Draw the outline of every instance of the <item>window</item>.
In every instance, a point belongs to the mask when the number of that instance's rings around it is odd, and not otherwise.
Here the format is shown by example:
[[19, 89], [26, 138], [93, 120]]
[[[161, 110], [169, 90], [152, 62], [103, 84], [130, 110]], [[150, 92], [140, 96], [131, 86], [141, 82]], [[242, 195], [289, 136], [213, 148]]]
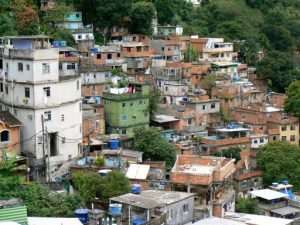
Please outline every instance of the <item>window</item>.
[[44, 114], [44, 121], [51, 121], [51, 111], [45, 111]]
[[68, 63], [67, 66], [67, 70], [75, 70], [76, 66], [75, 68], [75, 63]]
[[97, 54], [97, 59], [101, 59], [101, 54]]
[[8, 85], [5, 85], [5, 90], [7, 96], [8, 94]]
[[123, 109], [124, 108], [126, 107], [126, 103], [123, 102], [122, 105]]
[[124, 129], [126, 128], [122, 129], [122, 134], [126, 134], [126, 129]]
[[292, 124], [290, 128], [290, 130], [296, 130], [296, 125]]
[[290, 137], [290, 141], [293, 142], [296, 140], [295, 135], [291, 135]]
[[17, 116], [17, 111], [18, 110], [14, 109], [14, 116]]
[[282, 136], [281, 139], [282, 141], [286, 141], [287, 140], [286, 136]]
[[59, 70], [62, 70], [62, 63], [59, 63]]
[[23, 63], [18, 63], [18, 71], [23, 71]]
[[2, 94], [3, 90], [3, 83], [0, 83], [0, 91]]
[[264, 143], [264, 138], [260, 138], [260, 143]]
[[79, 81], [77, 81], [77, 90], [79, 90], [80, 86]]
[[50, 87], [44, 87], [43, 89], [46, 97], [50, 97], [51, 93], [50, 92]]
[[30, 69], [30, 65], [28, 63], [26, 66], [26, 70], [29, 71]]
[[188, 212], [189, 211], [189, 207], [187, 206], [189, 206], [187, 202], [186, 204], [183, 205], [183, 212]]
[[139, 105], [142, 105], [142, 100], [139, 100]]
[[215, 103], [212, 103], [211, 105], [211, 109], [214, 109], [215, 107]]
[[112, 54], [107, 54], [107, 59], [111, 59], [112, 58]]
[[204, 105], [202, 105], [202, 110], [205, 110], [206, 106]]
[[30, 88], [26, 87], [25, 88], [25, 96], [26, 98], [30, 98]]
[[139, 45], [137, 48], [137, 52], [141, 52], [141, 48], [142, 49]]
[[132, 103], [131, 101], [130, 106], [133, 107], [133, 102]]
[[191, 125], [192, 123], [192, 118], [188, 118], [188, 125]]
[[254, 139], [253, 143], [256, 144], [258, 143], [258, 140], [256, 139]]
[[168, 91], [168, 87], [165, 87], [165, 91]]
[[92, 90], [95, 91], [96, 90], [96, 86], [94, 85], [92, 85]]
[[286, 131], [287, 129], [287, 127], [286, 126], [282, 126], [281, 129], [282, 131]]
[[120, 53], [117, 53], [117, 57], [120, 57]]
[[122, 121], [126, 121], [126, 115], [123, 115], [122, 117]]
[[78, 39], [82, 39], [82, 35], [78, 35]]
[[277, 139], [277, 137], [275, 136], [273, 136], [273, 141], [276, 141]]
[[42, 73], [45, 74], [49, 74], [50, 72], [50, 64], [48, 63], [43, 63], [42, 66]]
[[1, 132], [1, 142], [8, 142], [10, 139], [10, 132], [7, 130], [5, 130]]
[[76, 18], [79, 18], [80, 17], [79, 13], [76, 13]]
[[164, 51], [164, 47], [162, 47], [161, 50]]
[[64, 114], [62, 114], [61, 117], [61, 121], [64, 121], [65, 117], [64, 119]]

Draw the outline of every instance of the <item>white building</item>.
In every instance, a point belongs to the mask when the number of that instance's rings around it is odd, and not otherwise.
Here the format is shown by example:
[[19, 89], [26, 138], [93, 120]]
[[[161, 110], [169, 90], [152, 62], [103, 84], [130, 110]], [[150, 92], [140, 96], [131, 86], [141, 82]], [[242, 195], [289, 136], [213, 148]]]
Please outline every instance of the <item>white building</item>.
[[201, 0], [187, 0], [187, 2], [191, 2], [195, 8], [200, 7], [201, 3]]
[[[81, 153], [82, 131], [81, 90], [80, 78], [77, 72], [77, 62], [73, 56], [68, 60], [63, 55], [59, 55], [59, 49], [49, 47], [49, 38], [45, 36], [17, 36], [15, 37], [5, 37], [5, 40], [12, 41], [12, 47], [4, 45], [0, 50], [0, 70], [2, 75], [0, 79], [0, 109], [9, 111], [19, 119], [23, 125], [21, 128], [21, 147], [22, 151], [32, 157], [32, 175], [37, 179], [42, 179], [45, 175], [45, 161], [51, 172], [46, 174], [52, 178], [66, 174], [68, 162], [75, 158]], [[45, 134], [43, 139], [42, 119], [44, 122]]]

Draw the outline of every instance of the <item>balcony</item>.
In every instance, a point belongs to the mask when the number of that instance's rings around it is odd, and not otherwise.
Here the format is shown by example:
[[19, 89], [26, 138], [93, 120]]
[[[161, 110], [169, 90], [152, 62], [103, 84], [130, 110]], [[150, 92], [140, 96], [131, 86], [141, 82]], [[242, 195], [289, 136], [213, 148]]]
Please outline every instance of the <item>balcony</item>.
[[104, 99], [108, 99], [116, 101], [122, 101], [138, 99], [144, 98], [148, 98], [148, 95], [144, 95], [140, 92], [133, 93], [129, 93], [115, 94], [113, 93], [103, 92], [102, 94], [102, 98]]

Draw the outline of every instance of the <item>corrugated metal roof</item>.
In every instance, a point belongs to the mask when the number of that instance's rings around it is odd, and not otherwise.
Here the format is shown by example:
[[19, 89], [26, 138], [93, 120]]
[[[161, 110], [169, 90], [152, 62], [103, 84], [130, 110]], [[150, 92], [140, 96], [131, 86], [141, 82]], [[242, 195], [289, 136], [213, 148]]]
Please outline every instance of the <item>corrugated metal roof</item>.
[[21, 206], [17, 207], [7, 208], [0, 209], [0, 221], [10, 221], [19, 223], [23, 224], [27, 224], [27, 207], [25, 206]]

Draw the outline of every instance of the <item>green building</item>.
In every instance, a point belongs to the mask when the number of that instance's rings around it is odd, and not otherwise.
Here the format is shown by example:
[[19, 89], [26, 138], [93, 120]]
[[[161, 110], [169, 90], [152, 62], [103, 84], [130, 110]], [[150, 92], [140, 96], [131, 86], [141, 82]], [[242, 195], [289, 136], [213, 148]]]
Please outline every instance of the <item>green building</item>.
[[140, 127], [149, 128], [149, 85], [145, 84], [132, 83], [127, 86], [125, 93], [121, 93], [125, 89], [115, 88], [111, 88], [109, 92], [103, 92], [102, 95], [103, 100], [105, 117], [106, 127], [106, 133], [111, 134], [122, 134], [127, 136], [125, 137], [133, 137], [133, 129]]

